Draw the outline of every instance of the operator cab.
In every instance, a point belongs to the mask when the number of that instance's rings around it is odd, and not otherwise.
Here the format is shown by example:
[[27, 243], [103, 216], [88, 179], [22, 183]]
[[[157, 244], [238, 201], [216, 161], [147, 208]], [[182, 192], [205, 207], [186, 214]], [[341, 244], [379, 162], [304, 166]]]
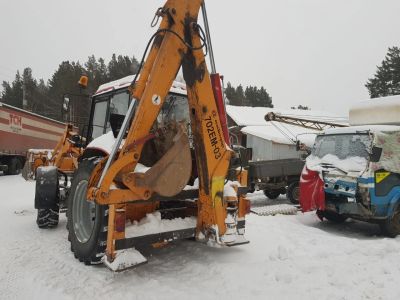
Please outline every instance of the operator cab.
[[[92, 98], [92, 104], [87, 136], [87, 144], [95, 139], [111, 131], [112, 131], [115, 138], [117, 136], [129, 107], [129, 105], [132, 100], [130, 93], [128, 89], [135, 75], [131, 75], [121, 79], [101, 85]], [[172, 86], [168, 95], [160, 111], [157, 121], [159, 123], [166, 123], [173, 120], [187, 124], [187, 128], [190, 130], [189, 114], [186, 89], [186, 84], [175, 81]]]

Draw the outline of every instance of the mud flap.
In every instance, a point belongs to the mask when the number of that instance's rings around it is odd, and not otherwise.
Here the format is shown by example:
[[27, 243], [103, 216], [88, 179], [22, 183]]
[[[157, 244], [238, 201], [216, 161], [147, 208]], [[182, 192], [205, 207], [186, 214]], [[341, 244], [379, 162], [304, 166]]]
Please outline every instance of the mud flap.
[[137, 178], [136, 182], [138, 186], [146, 186], [161, 196], [170, 197], [174, 196], [184, 189], [191, 175], [192, 162], [188, 137], [181, 127], [178, 127], [178, 132], [174, 138], [174, 144], [160, 160], [155, 164], [144, 174], [137, 174]]
[[35, 204], [35, 209], [49, 209], [57, 207], [59, 202], [58, 195], [58, 176], [57, 167], [51, 166], [47, 166], [45, 167], [41, 167], [37, 168], [36, 173], [36, 181]]

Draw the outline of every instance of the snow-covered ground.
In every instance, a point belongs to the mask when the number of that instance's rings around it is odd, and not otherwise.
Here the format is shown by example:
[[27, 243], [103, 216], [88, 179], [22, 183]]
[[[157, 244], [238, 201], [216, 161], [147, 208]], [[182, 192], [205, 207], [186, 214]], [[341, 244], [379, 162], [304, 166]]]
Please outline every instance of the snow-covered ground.
[[[39, 230], [35, 223], [36, 212], [33, 206], [34, 182], [25, 182], [20, 176], [0, 176], [0, 299], [101, 299], [199, 299], [399, 299], [400, 287], [397, 280], [400, 276], [400, 238], [390, 239], [380, 236], [377, 226], [351, 220], [342, 226], [319, 221], [313, 213], [284, 216], [267, 216], [248, 215], [246, 223], [246, 235], [251, 244], [228, 248], [212, 248], [200, 243], [185, 241], [175, 243], [165, 248], [150, 251], [148, 263], [137, 268], [120, 273], [113, 273], [103, 266], [86, 266], [75, 259], [69, 249], [65, 216], [62, 216], [58, 228], [51, 230]], [[283, 197], [275, 202], [266, 199], [262, 193], [256, 193], [250, 196], [254, 205], [288, 203]]]

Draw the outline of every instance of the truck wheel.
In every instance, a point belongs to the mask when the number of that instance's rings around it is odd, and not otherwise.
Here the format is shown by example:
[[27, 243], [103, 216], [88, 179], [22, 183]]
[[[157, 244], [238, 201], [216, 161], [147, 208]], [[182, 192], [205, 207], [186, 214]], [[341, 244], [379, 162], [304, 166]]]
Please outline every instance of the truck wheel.
[[381, 229], [382, 234], [388, 237], [395, 238], [399, 233], [400, 235], [400, 208], [396, 208], [398, 209], [396, 210], [391, 218], [390, 217], [385, 221], [379, 224]]
[[23, 166], [21, 160], [15, 157], [14, 157], [9, 161], [8, 166], [8, 170], [7, 174], [10, 175], [16, 175], [20, 174]]
[[329, 221], [335, 223], [341, 223], [345, 222], [348, 218], [348, 217], [342, 215], [335, 212], [329, 211], [323, 210], [325, 211], [319, 210], [317, 210], [317, 214], [322, 220], [322, 218], [326, 218]]
[[71, 244], [71, 248], [76, 258], [88, 265], [99, 263], [105, 252], [106, 246], [108, 218], [108, 206], [104, 206], [88, 201], [86, 196], [88, 183], [89, 179], [94, 168], [98, 162], [95, 158], [88, 160], [83, 160], [80, 164], [73, 179], [68, 199], [67, 223], [68, 227], [68, 238]]
[[294, 204], [299, 204], [299, 195], [300, 193], [299, 182], [297, 181], [290, 183], [287, 189], [286, 195], [290, 202]]
[[272, 190], [266, 189], [263, 191], [265, 196], [272, 200], [277, 199], [281, 193], [281, 191], [279, 190]]

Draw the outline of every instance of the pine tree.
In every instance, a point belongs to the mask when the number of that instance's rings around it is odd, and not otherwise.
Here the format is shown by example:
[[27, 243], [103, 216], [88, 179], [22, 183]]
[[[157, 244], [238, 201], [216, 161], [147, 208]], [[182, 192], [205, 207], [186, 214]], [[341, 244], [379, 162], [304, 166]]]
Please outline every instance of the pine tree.
[[246, 105], [245, 96], [244, 91], [242, 85], [239, 85], [236, 89], [235, 91], [237, 103], [239, 104], [236, 104], [242, 106]]
[[247, 86], [244, 91], [242, 87], [244, 86], [240, 85], [236, 88], [232, 86], [230, 82], [228, 82], [225, 92], [226, 96], [229, 100], [231, 105], [242, 106], [265, 107], [273, 107], [272, 99], [264, 87], [262, 87], [259, 89], [255, 86]]
[[257, 106], [257, 101], [256, 88], [251, 86], [249, 86], [245, 88], [245, 94], [244, 92], [245, 97], [243, 105], [248, 106]]
[[88, 92], [91, 93], [95, 92], [98, 86], [108, 81], [107, 68], [106, 66], [103, 58], [98, 59], [97, 61], [94, 55], [88, 57], [88, 61], [84, 64], [86, 70], [85, 74], [87, 75], [89, 79]]
[[118, 55], [118, 58], [114, 53], [108, 65], [108, 79], [111, 81], [116, 80], [135, 73], [138, 71], [138, 64], [137, 60], [133, 57], [132, 59], [127, 56]]
[[[48, 83], [49, 88], [48, 97], [47, 99], [52, 108], [48, 113], [53, 115], [58, 119], [63, 120], [63, 113], [62, 109], [63, 95], [68, 94], [74, 94], [78, 95], [83, 93], [77, 83], [81, 75], [86, 72], [79, 62], [75, 63], [76, 62], [63, 61], [54, 73]], [[81, 97], [75, 96], [70, 97], [71, 104], [70, 109], [71, 109], [72, 121], [77, 125], [85, 122], [88, 116], [89, 108], [89, 101]]]
[[393, 47], [389, 48], [385, 58], [380, 66], [377, 66], [377, 70], [373, 78], [368, 79], [367, 83], [365, 85], [369, 92], [371, 98], [381, 97], [400, 94], [400, 47]]
[[12, 92], [12, 88], [8, 81], [3, 81], [2, 84], [3, 89], [2, 94], [2, 102], [6, 103], [10, 103], [10, 99]]
[[38, 104], [36, 103], [38, 99], [35, 97], [37, 92], [37, 81], [33, 78], [32, 73], [32, 69], [28, 67], [24, 69], [22, 77], [23, 82], [24, 94], [24, 100], [27, 101], [24, 105], [24, 109], [32, 110], [32, 106], [33, 107]]
[[2, 101], [7, 104], [17, 107], [22, 108], [23, 104], [23, 83], [22, 78], [18, 70], [15, 77], [15, 78], [11, 85], [7, 82], [5, 81], [4, 80], [2, 84], [3, 88], [2, 97]]
[[225, 89], [225, 93], [226, 97], [229, 101], [229, 104], [232, 105], [238, 105], [237, 101], [236, 92], [235, 88], [233, 87], [232, 86], [230, 82], [229, 83], [228, 81], [227, 86]]

